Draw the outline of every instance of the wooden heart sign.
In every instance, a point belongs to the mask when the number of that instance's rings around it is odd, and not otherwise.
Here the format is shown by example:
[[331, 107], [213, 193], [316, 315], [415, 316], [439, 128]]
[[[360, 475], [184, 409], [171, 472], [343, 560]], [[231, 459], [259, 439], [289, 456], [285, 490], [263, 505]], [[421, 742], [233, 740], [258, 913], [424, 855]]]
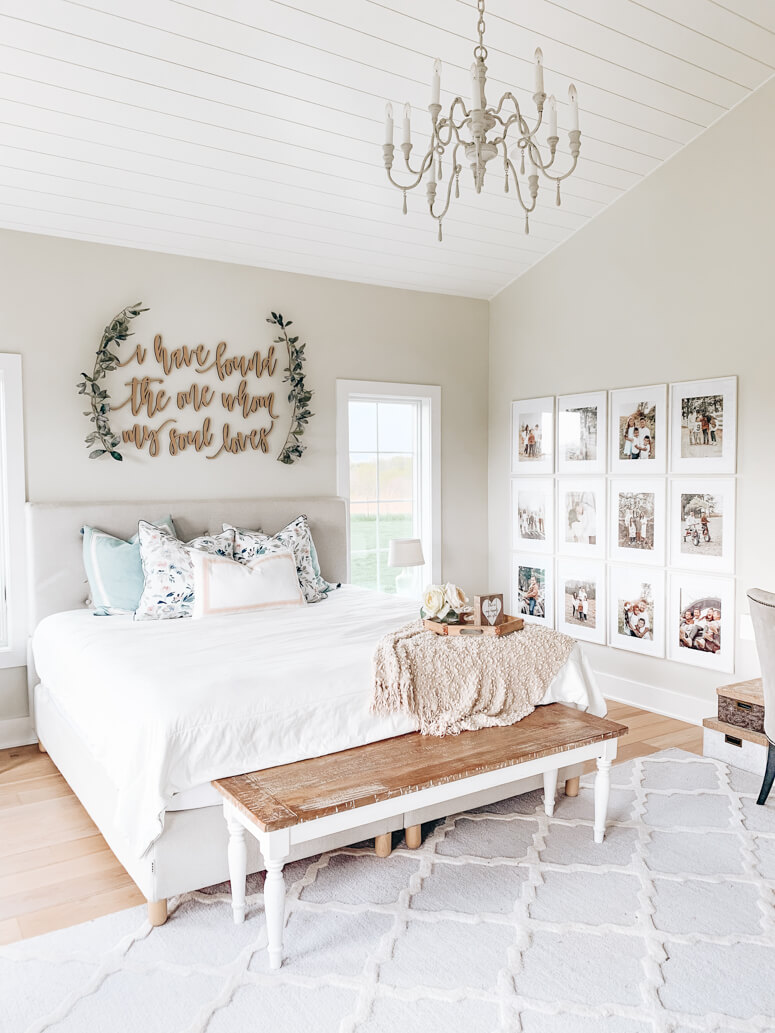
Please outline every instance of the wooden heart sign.
[[479, 626], [497, 626], [503, 623], [505, 619], [502, 594], [491, 594], [489, 595], [475, 595], [474, 600], [474, 623]]

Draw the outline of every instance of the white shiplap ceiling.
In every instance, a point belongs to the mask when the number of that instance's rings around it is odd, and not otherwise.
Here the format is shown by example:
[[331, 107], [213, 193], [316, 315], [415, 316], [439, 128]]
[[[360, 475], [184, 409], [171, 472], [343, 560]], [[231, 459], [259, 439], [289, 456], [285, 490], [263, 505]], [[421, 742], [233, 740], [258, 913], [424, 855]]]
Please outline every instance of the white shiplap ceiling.
[[[564, 99], [571, 79], [579, 88], [583, 153], [576, 174], [565, 182], [561, 209], [545, 186], [527, 238], [514, 196], [502, 194], [502, 174], [491, 168], [483, 195], [475, 197], [469, 176], [461, 176], [461, 196], [444, 222], [444, 241], [438, 244], [421, 189], [409, 195], [410, 214], [401, 215], [401, 194], [386, 183], [381, 150], [385, 99], [414, 104], [413, 130], [425, 129], [432, 58], [442, 58], [442, 103], [467, 95], [476, 13], [472, 0], [0, 0], [0, 226], [17, 229], [366, 282], [489, 298], [767, 80], [775, 69], [775, 2], [771, 0], [488, 0], [489, 99], [510, 88], [532, 112], [532, 53], [538, 44], [544, 49], [546, 90]], [[561, 147], [567, 147], [565, 111], [559, 113]]]

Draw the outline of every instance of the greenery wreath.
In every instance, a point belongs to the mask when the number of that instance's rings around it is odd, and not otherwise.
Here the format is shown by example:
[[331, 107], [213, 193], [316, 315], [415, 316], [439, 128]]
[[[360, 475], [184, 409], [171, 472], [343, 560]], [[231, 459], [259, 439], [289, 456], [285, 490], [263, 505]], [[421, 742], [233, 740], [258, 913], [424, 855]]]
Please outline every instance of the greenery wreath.
[[[125, 308], [106, 326], [98, 349], [92, 374], [82, 373], [82, 379], [77, 386], [80, 395], [88, 396], [90, 409], [83, 412], [94, 426], [84, 439], [91, 459], [98, 459], [107, 454], [117, 462], [124, 458], [118, 450], [121, 443], [120, 435], [112, 430], [110, 420], [111, 406], [110, 395], [101, 383], [108, 373], [119, 367], [120, 361], [115, 350], [131, 335], [131, 321], [143, 312], [149, 311], [139, 302]], [[280, 335], [274, 338], [274, 343], [286, 345], [288, 361], [282, 382], [290, 384], [288, 400], [292, 407], [290, 429], [277, 460], [289, 466], [302, 456], [307, 444], [300, 440], [312, 414], [308, 407], [314, 392], [306, 387], [304, 369], [306, 344], [298, 345], [299, 336], [289, 336], [287, 328], [292, 325], [292, 320], [285, 320], [281, 314], [272, 312], [267, 322], [280, 327]]]

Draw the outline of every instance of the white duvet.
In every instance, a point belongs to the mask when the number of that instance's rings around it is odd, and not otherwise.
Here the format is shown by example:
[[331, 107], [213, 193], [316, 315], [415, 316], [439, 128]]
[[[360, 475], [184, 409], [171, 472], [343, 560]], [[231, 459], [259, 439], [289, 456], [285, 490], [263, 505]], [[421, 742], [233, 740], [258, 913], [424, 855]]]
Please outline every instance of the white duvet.
[[[417, 603], [345, 585], [320, 603], [297, 608], [207, 619], [134, 622], [130, 616], [95, 617], [87, 610], [62, 612], [42, 620], [32, 639], [37, 673], [51, 700], [83, 740], [118, 791], [116, 822], [139, 857], [163, 830], [164, 812], [174, 797], [217, 778], [338, 751], [414, 730], [416, 724], [406, 716], [378, 717], [369, 711], [372, 688], [372, 655], [380, 636], [417, 616]], [[606, 708], [579, 646], [550, 687], [543, 702], [566, 701], [602, 716]]]

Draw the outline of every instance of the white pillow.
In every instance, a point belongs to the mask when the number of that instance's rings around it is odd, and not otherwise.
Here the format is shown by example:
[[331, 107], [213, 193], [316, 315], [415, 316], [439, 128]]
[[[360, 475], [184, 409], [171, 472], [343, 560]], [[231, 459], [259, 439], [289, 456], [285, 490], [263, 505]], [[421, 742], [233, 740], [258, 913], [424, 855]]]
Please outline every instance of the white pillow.
[[296, 571], [296, 563], [291, 550], [258, 556], [246, 563], [240, 563], [235, 560], [192, 550], [190, 554], [194, 575], [194, 598], [192, 615], [195, 619], [219, 615], [252, 612], [270, 608], [302, 606], [306, 602]]

